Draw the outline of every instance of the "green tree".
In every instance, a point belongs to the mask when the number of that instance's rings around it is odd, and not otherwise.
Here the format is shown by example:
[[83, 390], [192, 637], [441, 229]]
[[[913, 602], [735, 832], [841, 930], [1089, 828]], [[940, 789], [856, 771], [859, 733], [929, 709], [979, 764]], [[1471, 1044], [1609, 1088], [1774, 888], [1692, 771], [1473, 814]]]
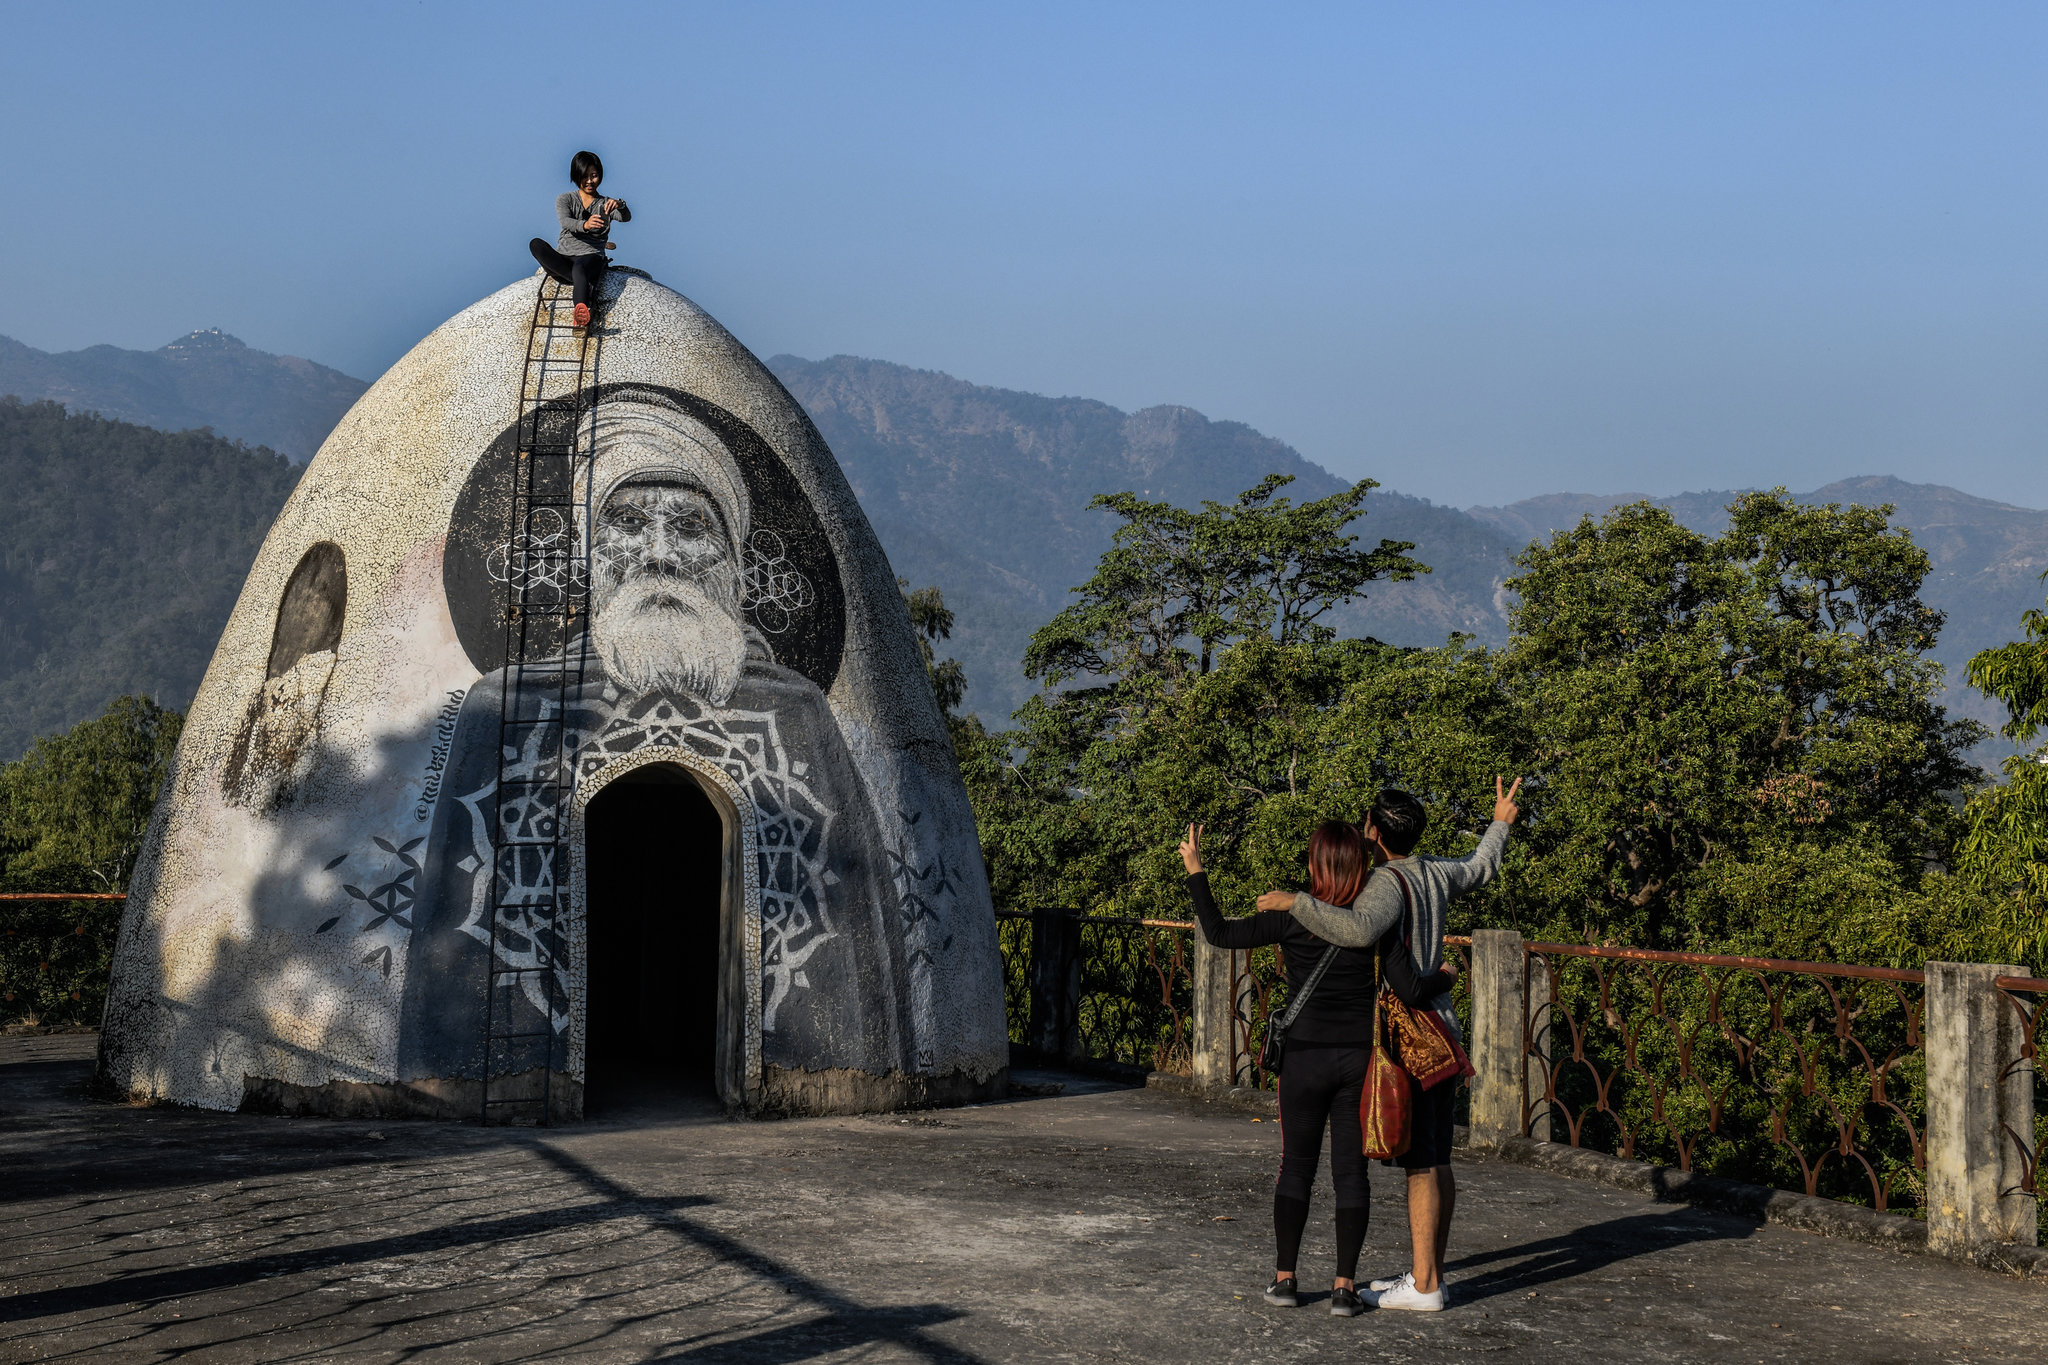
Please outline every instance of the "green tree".
[[1349, 528], [1363, 514], [1369, 479], [1338, 495], [1295, 506], [1278, 493], [1289, 480], [1274, 475], [1227, 504], [1209, 502], [1196, 512], [1117, 493], [1094, 500], [1125, 521], [1078, 599], [1032, 638], [1024, 666], [1046, 689], [1017, 712], [1017, 730], [989, 738], [963, 761], [999, 902], [1015, 908], [1062, 907], [1154, 913], [1184, 896], [1171, 857], [1178, 821], [1206, 819], [1226, 842], [1241, 838], [1255, 806], [1284, 792], [1297, 803], [1327, 741], [1321, 718], [1381, 646], [1338, 640], [1321, 618], [1380, 578], [1404, 579], [1428, 570], [1392, 540], [1362, 551]]
[[1972, 722], [1948, 720], [1937, 703], [1941, 670], [1926, 658], [1942, 619], [1918, 598], [1927, 556], [1887, 523], [1889, 507], [1800, 506], [1778, 491], [1738, 498], [1725, 536], [1702, 538], [1650, 503], [1624, 507], [1530, 548], [1519, 560], [1512, 639], [1499, 661], [1503, 684], [1520, 709], [1531, 783], [1530, 902], [1544, 906], [1551, 931], [1651, 947], [1723, 945], [1754, 930], [1738, 902], [1707, 892], [1732, 869], [1779, 848], [1852, 850], [1861, 864], [1911, 889], [1948, 856], [1958, 830], [1950, 798], [1976, 778], [1963, 753], [1983, 735]]
[[957, 659], [938, 659], [936, 646], [949, 638], [956, 622], [954, 614], [947, 606], [937, 585], [911, 589], [906, 579], [897, 579], [916, 635], [927, 675], [957, 758], [986, 737], [986, 731], [977, 718], [959, 713], [968, 685], [963, 665]]
[[[1928, 560], [1881, 508], [1799, 505], [1778, 491], [1739, 498], [1724, 536], [1702, 537], [1652, 505], [1626, 506], [1531, 547], [1522, 557], [1510, 645], [1491, 652], [1458, 638], [1432, 651], [1329, 638], [1313, 608], [1290, 612], [1269, 584], [1263, 604], [1216, 585], [1257, 580], [1221, 570], [1233, 524], [1260, 505], [1264, 484], [1239, 502], [1194, 513], [1121, 501], [1131, 524], [1073, 606], [1034, 640], [1030, 667], [1065, 686], [1032, 698], [1009, 731], [962, 755], [999, 903], [1016, 908], [1067, 906], [1155, 915], [1181, 897], [1173, 846], [1182, 824], [1205, 823], [1216, 891], [1239, 904], [1271, 884], [1298, 884], [1307, 832], [1321, 818], [1358, 818], [1385, 786], [1415, 792], [1433, 816], [1424, 851], [1461, 854], [1486, 823], [1493, 774], [1523, 774], [1529, 819], [1493, 889], [1458, 910], [1461, 927], [1495, 924], [1540, 936], [1853, 961], [1909, 962], [1981, 941], [1981, 899], [1944, 874], [1962, 829], [1955, 800], [1977, 777], [1963, 755], [1983, 732], [1941, 712], [1939, 667], [1926, 658], [1942, 619], [1918, 597]], [[1417, 568], [1399, 546], [1349, 560], [1350, 588]], [[1293, 533], [1306, 558], [1338, 544], [1347, 507], [1324, 503], [1321, 524]], [[1343, 576], [1330, 572], [1317, 602], [1342, 600]]]
[[1051, 687], [1084, 676], [1128, 684], [1145, 678], [1170, 687], [1189, 675], [1208, 673], [1220, 648], [1261, 634], [1283, 645], [1330, 640], [1335, 633], [1319, 619], [1378, 578], [1406, 580], [1429, 569], [1406, 555], [1413, 543], [1381, 540], [1376, 548], [1362, 551], [1346, 528], [1364, 513], [1364, 499], [1377, 482], [1364, 479], [1342, 493], [1296, 506], [1279, 493], [1293, 478], [1270, 475], [1229, 504], [1207, 501], [1199, 511], [1146, 501], [1129, 492], [1100, 495], [1089, 506], [1112, 511], [1123, 520], [1090, 580], [1074, 590], [1078, 599], [1033, 636], [1025, 655], [1025, 673]]
[[0, 855], [5, 857], [4, 879], [14, 889], [125, 891], [183, 724], [183, 716], [139, 695], [118, 697], [99, 718], [79, 724], [64, 735], [38, 739], [20, 761], [0, 767]]
[[[1991, 899], [1988, 933], [1992, 950], [2002, 958], [2048, 972], [2048, 744], [2008, 758], [2003, 766], [2005, 781], [1975, 794], [1966, 810], [1968, 829], [1958, 860], [1958, 873]], [[2030, 609], [2021, 619], [2026, 638], [1978, 653], [1967, 666], [1970, 684], [2006, 706], [2009, 718], [2000, 733], [2017, 744], [2032, 744], [2048, 724], [2048, 613]]]
[[[46, 892], [125, 892], [182, 725], [182, 716], [143, 697], [117, 698], [99, 718], [81, 723], [65, 734], [37, 740], [22, 760], [0, 766], [0, 890]], [[122, 907], [119, 901], [0, 902], [0, 1019], [23, 1017], [40, 1022], [97, 1020], [102, 1004]]]
[[911, 590], [907, 580], [899, 578], [898, 583], [918, 639], [921, 655], [938, 704], [950, 722], [965, 698], [966, 682], [964, 667], [955, 659], [938, 660], [935, 646], [949, 639], [955, 624], [955, 615], [945, 604], [941, 590], [934, 585]]

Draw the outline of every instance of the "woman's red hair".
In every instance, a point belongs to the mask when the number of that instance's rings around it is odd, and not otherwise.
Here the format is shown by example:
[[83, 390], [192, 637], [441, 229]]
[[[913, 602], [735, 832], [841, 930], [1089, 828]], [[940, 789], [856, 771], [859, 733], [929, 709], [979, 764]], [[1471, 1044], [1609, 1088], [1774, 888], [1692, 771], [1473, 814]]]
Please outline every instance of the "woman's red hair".
[[1312, 895], [1317, 899], [1336, 906], [1349, 906], [1359, 893], [1366, 875], [1366, 859], [1363, 838], [1355, 827], [1343, 821], [1330, 821], [1317, 826], [1311, 837], [1308, 854]]

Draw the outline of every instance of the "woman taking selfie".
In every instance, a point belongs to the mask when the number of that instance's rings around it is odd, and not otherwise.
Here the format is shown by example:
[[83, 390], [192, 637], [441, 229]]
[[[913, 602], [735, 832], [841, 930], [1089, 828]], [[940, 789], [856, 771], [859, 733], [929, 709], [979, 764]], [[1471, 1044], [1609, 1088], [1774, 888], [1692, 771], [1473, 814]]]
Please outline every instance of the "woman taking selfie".
[[622, 199], [598, 196], [605, 169], [596, 154], [586, 150], [576, 153], [570, 165], [570, 180], [577, 188], [562, 193], [555, 201], [559, 227], [557, 245], [551, 248], [538, 237], [529, 242], [533, 257], [552, 278], [572, 288], [574, 326], [588, 327], [610, 259], [604, 253], [616, 245], [607, 239], [612, 222], [630, 222], [633, 214]]
[[[1191, 825], [1180, 849], [1196, 914], [1205, 940], [1217, 948], [1244, 949], [1279, 944], [1291, 1004], [1309, 992], [1286, 1030], [1278, 1090], [1283, 1155], [1274, 1195], [1276, 1276], [1265, 1292], [1267, 1302], [1290, 1307], [1299, 1303], [1295, 1270], [1326, 1126], [1330, 1132], [1337, 1252], [1331, 1314], [1352, 1317], [1364, 1308], [1353, 1281], [1369, 1217], [1369, 1190], [1360, 1115], [1380, 973], [1375, 948], [1337, 948], [1303, 928], [1292, 915], [1258, 914], [1226, 921], [1214, 903], [1199, 853], [1200, 826]], [[1346, 823], [1332, 820], [1315, 828], [1307, 852], [1310, 887], [1317, 900], [1348, 907], [1364, 885], [1368, 869], [1366, 849], [1358, 830]], [[1419, 980], [1403, 953], [1388, 956], [1386, 982], [1403, 1001], [1418, 1003], [1448, 989], [1449, 977], [1441, 971]]]

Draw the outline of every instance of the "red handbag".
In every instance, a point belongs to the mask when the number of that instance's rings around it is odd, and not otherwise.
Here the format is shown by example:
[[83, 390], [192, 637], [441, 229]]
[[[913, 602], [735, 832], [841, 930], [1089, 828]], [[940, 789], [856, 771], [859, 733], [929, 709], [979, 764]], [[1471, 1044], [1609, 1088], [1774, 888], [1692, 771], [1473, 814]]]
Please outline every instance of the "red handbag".
[[1412, 1129], [1411, 1078], [1386, 1048], [1381, 1026], [1381, 1010], [1373, 1010], [1372, 1046], [1361, 1100], [1360, 1115], [1364, 1152], [1367, 1158], [1391, 1160], [1405, 1154], [1410, 1145]]
[[[1382, 984], [1376, 1013], [1386, 1015], [1386, 1032], [1396, 1040], [1401, 1068], [1425, 1091], [1454, 1078], [1469, 1077], [1476, 1074], [1463, 1047], [1435, 1010], [1411, 1008]], [[1402, 890], [1404, 905], [1403, 952], [1409, 949], [1413, 902], [1406, 878], [1397, 870], [1389, 867], [1385, 870], [1395, 877]]]

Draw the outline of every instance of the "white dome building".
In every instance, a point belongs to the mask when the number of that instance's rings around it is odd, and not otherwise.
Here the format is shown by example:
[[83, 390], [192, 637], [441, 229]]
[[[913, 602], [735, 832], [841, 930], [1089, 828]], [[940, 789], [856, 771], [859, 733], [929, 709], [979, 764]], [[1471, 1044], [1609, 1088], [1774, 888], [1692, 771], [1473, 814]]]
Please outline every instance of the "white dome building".
[[567, 299], [540, 275], [499, 292], [442, 325], [380, 379], [331, 433], [268, 535], [198, 693], [130, 893], [101, 1043], [100, 1081], [123, 1094], [221, 1109], [529, 1122], [580, 1117], [587, 1097], [640, 1067], [714, 1090], [734, 1112], [825, 1113], [962, 1102], [1002, 1093], [1008, 1052], [995, 924], [969, 807], [894, 577], [834, 458], [804, 412], [754, 356], [690, 301], [636, 272], [614, 268], [588, 334], [569, 328]]

